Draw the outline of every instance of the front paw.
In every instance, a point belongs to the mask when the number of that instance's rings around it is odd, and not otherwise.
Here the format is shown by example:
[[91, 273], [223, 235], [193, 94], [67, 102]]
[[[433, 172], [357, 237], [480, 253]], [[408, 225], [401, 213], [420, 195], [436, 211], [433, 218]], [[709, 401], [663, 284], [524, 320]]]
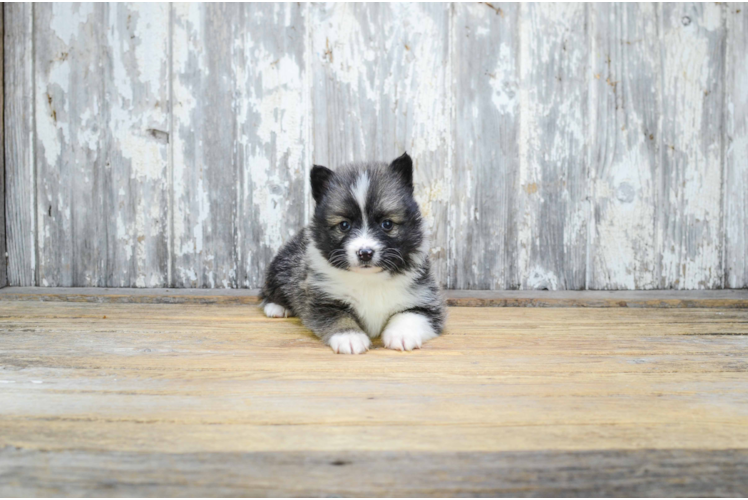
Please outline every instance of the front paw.
[[361, 332], [353, 331], [347, 331], [334, 334], [330, 338], [328, 343], [334, 352], [342, 354], [358, 354], [365, 353], [371, 345], [371, 340], [367, 335]]
[[419, 349], [427, 341], [438, 336], [431, 325], [430, 321], [424, 315], [415, 313], [401, 313], [392, 317], [389, 322], [382, 335], [382, 340], [385, 347], [391, 349], [403, 351], [410, 351], [414, 349]]
[[266, 316], [270, 318], [286, 318], [292, 316], [287, 309], [280, 305], [270, 302], [269, 302], [264, 305], [263, 310]]

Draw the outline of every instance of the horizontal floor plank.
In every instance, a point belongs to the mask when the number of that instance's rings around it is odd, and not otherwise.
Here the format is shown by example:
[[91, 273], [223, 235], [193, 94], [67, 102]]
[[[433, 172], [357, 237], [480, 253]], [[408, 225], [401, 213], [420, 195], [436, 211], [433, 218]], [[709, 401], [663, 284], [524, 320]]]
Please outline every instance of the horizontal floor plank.
[[[444, 292], [448, 306], [471, 307], [583, 307], [602, 308], [619, 307], [642, 308], [748, 308], [748, 289], [727, 289], [723, 290], [658, 290], [636, 291], [556, 291], [534, 290], [525, 291], [511, 290], [499, 291], [477, 290], [448, 290]], [[255, 304], [259, 302], [259, 290], [235, 289], [195, 289], [87, 288], [9, 287], [0, 290], [0, 300], [109, 303], [132, 303], [243, 304]]]
[[748, 466], [748, 450], [703, 451], [683, 450], [614, 450], [571, 452], [503, 452], [499, 453], [411, 452], [316, 452], [206, 453], [180, 454], [80, 451], [38, 451], [7, 447], [0, 450], [0, 469], [11, 472], [0, 488], [4, 496], [113, 496], [151, 497], [196, 496], [204, 497], [261, 496], [392, 496], [396, 497], [509, 496], [555, 497], [560, 496], [681, 497], [748, 496], [748, 478], [744, 472]]

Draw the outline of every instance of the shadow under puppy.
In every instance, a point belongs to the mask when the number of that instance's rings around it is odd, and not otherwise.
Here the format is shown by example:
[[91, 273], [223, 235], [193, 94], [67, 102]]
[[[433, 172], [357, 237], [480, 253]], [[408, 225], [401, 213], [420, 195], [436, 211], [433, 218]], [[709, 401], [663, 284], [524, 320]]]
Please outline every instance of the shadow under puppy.
[[377, 162], [343, 165], [335, 171], [315, 165], [311, 172], [312, 193], [316, 204], [312, 222], [281, 248], [269, 266], [261, 296], [263, 310], [268, 317], [298, 316], [304, 324], [337, 353], [358, 354], [368, 350], [373, 339], [381, 335], [385, 347], [398, 350], [412, 350], [442, 333], [445, 319], [445, 307], [440, 291], [432, 275], [421, 213], [413, 195], [413, 167], [411, 158], [405, 153], [390, 164]]

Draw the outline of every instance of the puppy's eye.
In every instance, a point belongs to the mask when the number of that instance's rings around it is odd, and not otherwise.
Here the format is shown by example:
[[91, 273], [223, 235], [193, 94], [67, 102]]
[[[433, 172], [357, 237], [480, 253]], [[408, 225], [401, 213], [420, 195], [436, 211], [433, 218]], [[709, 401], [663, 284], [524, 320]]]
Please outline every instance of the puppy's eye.
[[393, 229], [394, 225], [393, 221], [387, 219], [383, 221], [382, 220], [381, 225], [382, 229], [387, 232], [391, 231]]
[[342, 221], [338, 225], [341, 231], [346, 232], [351, 228], [350, 222], [346, 221]]

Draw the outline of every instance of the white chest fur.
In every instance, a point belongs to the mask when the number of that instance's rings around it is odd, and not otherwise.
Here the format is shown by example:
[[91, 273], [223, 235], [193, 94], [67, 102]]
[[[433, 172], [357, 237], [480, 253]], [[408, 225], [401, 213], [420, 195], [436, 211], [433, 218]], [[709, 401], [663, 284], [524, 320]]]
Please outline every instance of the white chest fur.
[[310, 264], [314, 270], [325, 276], [325, 280], [313, 283], [315, 286], [337, 300], [350, 304], [363, 324], [366, 333], [372, 338], [379, 337], [388, 319], [395, 313], [413, 307], [419, 303], [417, 292], [411, 286], [414, 278], [412, 274], [406, 274], [393, 276], [386, 272], [382, 272], [374, 274], [362, 274], [339, 269], [330, 265], [317, 249], [310, 245], [307, 256]]

